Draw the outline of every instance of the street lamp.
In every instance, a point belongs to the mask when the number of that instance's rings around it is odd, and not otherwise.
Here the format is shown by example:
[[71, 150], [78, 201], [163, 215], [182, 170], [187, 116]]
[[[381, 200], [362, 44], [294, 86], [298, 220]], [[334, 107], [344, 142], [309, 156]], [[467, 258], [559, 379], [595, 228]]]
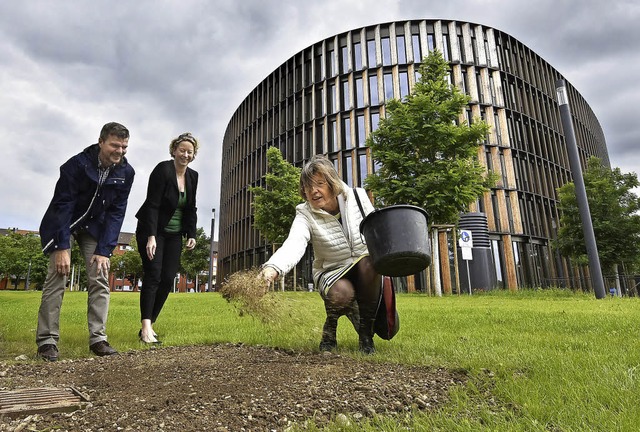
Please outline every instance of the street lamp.
[[578, 151], [571, 115], [565, 83], [563, 79], [559, 79], [556, 83], [556, 89], [562, 124], [564, 132], [572, 175], [574, 182], [576, 192], [576, 196], [582, 224], [589, 264], [590, 273], [596, 297], [599, 299], [605, 298], [605, 292], [603, 279], [593, 227]]
[[213, 265], [214, 238], [215, 222], [215, 207], [212, 211], [213, 215], [212, 214], [211, 224], [210, 245], [209, 262], [209, 266], [208, 285], [209, 291], [213, 291], [212, 281]]
[[29, 290], [30, 280], [30, 276], [32, 264], [31, 258], [28, 266], [27, 278], [26, 279], [25, 290]]

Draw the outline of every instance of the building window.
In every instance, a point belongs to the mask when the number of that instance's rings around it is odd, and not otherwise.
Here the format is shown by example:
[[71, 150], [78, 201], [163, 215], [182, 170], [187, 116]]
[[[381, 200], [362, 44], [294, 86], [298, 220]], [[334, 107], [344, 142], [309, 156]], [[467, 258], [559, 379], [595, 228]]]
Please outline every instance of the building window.
[[466, 66], [461, 68], [462, 82], [462, 90], [465, 94], [469, 95], [468, 78], [467, 70]]
[[502, 257], [503, 253], [502, 248], [502, 243], [496, 240], [491, 240], [491, 247], [493, 260], [498, 286], [504, 287], [505, 283], [502, 268]]
[[342, 130], [343, 144], [344, 142], [343, 148], [346, 149], [351, 149], [352, 147], [351, 132], [351, 119], [348, 117], [344, 117], [342, 120]]
[[328, 103], [329, 110], [329, 114], [331, 114], [335, 113], [337, 109], [336, 106], [336, 88], [335, 84], [331, 84], [329, 87], [328, 98], [329, 98]]
[[382, 39], [381, 37], [382, 57], [382, 62], [383, 66], [386, 66], [391, 65], [391, 49], [390, 38], [388, 37], [383, 37]]
[[296, 131], [294, 147], [295, 149], [295, 162], [298, 162], [303, 160], [304, 159], [304, 155], [303, 151], [304, 149], [302, 139], [302, 134], [300, 130]]
[[360, 77], [355, 80], [356, 86], [355, 90], [356, 92], [355, 98], [356, 100], [356, 108], [360, 108], [364, 107], [364, 96], [363, 81], [361, 77]]
[[350, 153], [346, 153], [343, 158], [343, 179], [350, 187], [354, 187], [353, 181], [352, 158]]
[[378, 82], [377, 75], [370, 75], [369, 78], [369, 105], [372, 106], [378, 105], [380, 104], [379, 100], [378, 91]]
[[[316, 113], [315, 117], [323, 117], [325, 113], [324, 106], [325, 105], [324, 98], [324, 92], [322, 87], [318, 87], [316, 90], [315, 95], [316, 108]], [[275, 121], [277, 125], [277, 117]], [[276, 115], [278, 114], [276, 111]]]
[[[311, 72], [312, 74], [311, 62], [310, 58], [306, 58], [304, 64], [304, 86], [309, 86], [311, 83]], [[307, 52], [306, 56], [310, 55]]]
[[375, 40], [369, 40], [367, 41], [368, 61], [368, 67], [371, 68], [377, 66], [376, 53], [376, 45]]
[[304, 114], [304, 118], [306, 122], [310, 121], [313, 115], [312, 104], [312, 94], [310, 89], [305, 91], [304, 100], [305, 107]]
[[392, 100], [394, 96], [393, 87], [393, 78], [391, 73], [385, 73], [383, 77], [385, 100], [386, 101]]
[[315, 149], [316, 154], [323, 154], [324, 152], [324, 125], [322, 121], [319, 121], [316, 126], [316, 151]]
[[343, 110], [347, 110], [351, 108], [349, 95], [349, 85], [348, 81], [344, 80], [343, 82], [342, 80], [342, 104], [341, 109]]
[[329, 137], [328, 148], [329, 152], [333, 152], [338, 150], [337, 141], [337, 127], [336, 120], [334, 119], [330, 121], [330, 127], [329, 134], [328, 139]]
[[462, 34], [458, 34], [457, 36], [461, 62], [463, 62], [463, 64], [466, 60], [466, 55], [465, 51], [464, 40]]
[[363, 114], [359, 114], [357, 117], [357, 139], [358, 147], [364, 147], [365, 145], [366, 138], [365, 119]]
[[429, 53], [435, 50], [435, 36], [433, 33], [428, 33], [427, 35], [427, 39]]
[[340, 48], [341, 52], [341, 73], [345, 74], [346, 73], [348, 72], [348, 47], [344, 46]]
[[359, 170], [359, 184], [362, 185], [368, 175], [366, 154], [360, 154], [358, 158]]
[[[324, 78], [325, 75], [324, 70], [324, 66], [323, 55], [321, 52], [316, 55], [315, 60], [315, 81], [317, 82], [321, 82]], [[276, 91], [277, 93], [277, 88]]]
[[311, 126], [310, 128], [309, 126], [305, 131], [305, 156], [306, 158], [310, 158], [312, 154], [313, 135]]
[[371, 132], [372, 132], [378, 129], [379, 125], [380, 118], [380, 114], [377, 112], [372, 112], [371, 115]]
[[443, 57], [446, 61], [450, 61], [451, 60], [450, 51], [450, 46], [449, 35], [447, 34], [443, 34]]
[[336, 74], [336, 70], [335, 59], [334, 50], [330, 50], [327, 54], [327, 63], [328, 77], [334, 77]]
[[398, 57], [397, 63], [400, 64], [407, 64], [405, 37], [402, 35], [396, 37], [397, 53], [397, 59]]
[[415, 63], [420, 62], [422, 61], [422, 57], [420, 45], [420, 40], [419, 35], [412, 35], [412, 45], [414, 60]]
[[362, 43], [358, 42], [354, 44], [353, 49], [353, 53], [354, 57], [353, 62], [355, 70], [362, 70], [362, 49], [361, 44]]
[[404, 71], [399, 73], [400, 94], [400, 98], [403, 99], [409, 94], [409, 89], [408, 72]]

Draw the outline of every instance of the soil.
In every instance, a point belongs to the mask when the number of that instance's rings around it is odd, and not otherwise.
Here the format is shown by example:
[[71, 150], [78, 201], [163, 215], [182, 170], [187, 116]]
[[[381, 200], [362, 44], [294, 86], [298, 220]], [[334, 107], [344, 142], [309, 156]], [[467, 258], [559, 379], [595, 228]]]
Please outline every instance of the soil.
[[333, 420], [346, 424], [353, 424], [378, 415], [396, 416], [400, 424], [417, 410], [434, 410], [445, 404], [451, 387], [465, 382], [466, 376], [460, 372], [376, 362], [375, 357], [343, 356], [337, 353], [299, 352], [238, 344], [222, 344], [206, 346], [168, 347], [125, 352], [116, 356], [62, 361], [55, 363], [32, 361], [0, 363], [0, 391], [48, 387], [65, 388], [74, 387], [89, 397], [90, 403], [82, 409], [69, 413], [22, 414], [15, 417], [0, 417], [0, 431], [285, 431], [298, 427], [302, 430], [311, 419], [319, 428]]

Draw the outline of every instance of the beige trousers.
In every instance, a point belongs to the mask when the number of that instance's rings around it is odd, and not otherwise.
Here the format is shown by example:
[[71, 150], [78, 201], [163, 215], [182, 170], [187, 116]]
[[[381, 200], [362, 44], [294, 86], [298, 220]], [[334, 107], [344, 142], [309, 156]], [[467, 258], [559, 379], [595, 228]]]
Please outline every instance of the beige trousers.
[[[96, 240], [86, 232], [79, 232], [74, 235], [85, 261], [88, 278], [88, 308], [87, 313], [89, 336], [89, 345], [107, 340], [106, 327], [110, 296], [110, 292], [108, 284], [108, 277], [97, 272], [97, 264], [89, 265], [89, 263], [97, 244]], [[57, 273], [55, 267], [55, 261], [52, 253], [50, 258], [47, 277], [43, 286], [41, 302], [38, 315], [38, 322], [36, 336], [36, 345], [52, 344], [57, 345], [59, 338], [59, 322], [61, 307], [67, 281], [67, 277]]]

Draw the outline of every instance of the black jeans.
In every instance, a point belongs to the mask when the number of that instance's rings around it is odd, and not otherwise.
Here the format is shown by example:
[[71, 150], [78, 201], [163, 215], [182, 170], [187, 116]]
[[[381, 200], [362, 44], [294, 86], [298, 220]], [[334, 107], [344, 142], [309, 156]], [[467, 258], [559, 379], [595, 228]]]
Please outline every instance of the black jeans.
[[140, 296], [140, 303], [141, 319], [149, 319], [155, 322], [167, 298], [173, 287], [175, 277], [179, 266], [182, 248], [182, 241], [181, 234], [159, 233], [156, 237], [156, 252], [153, 260], [149, 260], [146, 252], [147, 236], [136, 232], [137, 247], [142, 260], [144, 273]]

